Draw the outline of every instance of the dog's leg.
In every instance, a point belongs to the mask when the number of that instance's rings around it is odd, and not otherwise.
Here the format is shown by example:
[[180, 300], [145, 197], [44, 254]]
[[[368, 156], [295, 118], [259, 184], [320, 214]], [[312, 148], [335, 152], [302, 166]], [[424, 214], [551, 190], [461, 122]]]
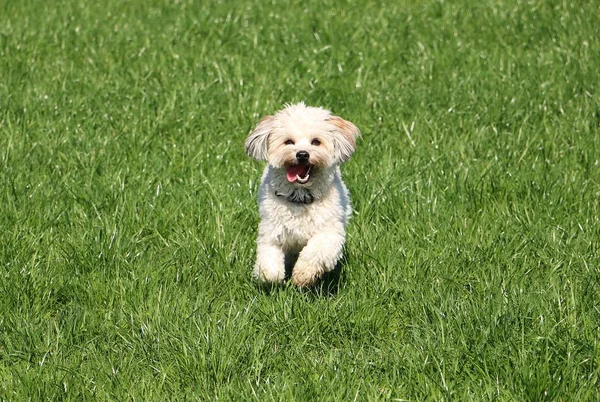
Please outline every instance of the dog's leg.
[[270, 243], [259, 243], [257, 249], [257, 257], [253, 275], [255, 279], [262, 283], [280, 283], [284, 281], [285, 273], [284, 254], [280, 246]]
[[342, 256], [342, 250], [345, 240], [344, 235], [334, 232], [328, 233], [321, 233], [311, 238], [300, 254], [292, 272], [292, 280], [295, 285], [300, 286], [308, 286], [312, 285], [326, 272], [332, 271]]

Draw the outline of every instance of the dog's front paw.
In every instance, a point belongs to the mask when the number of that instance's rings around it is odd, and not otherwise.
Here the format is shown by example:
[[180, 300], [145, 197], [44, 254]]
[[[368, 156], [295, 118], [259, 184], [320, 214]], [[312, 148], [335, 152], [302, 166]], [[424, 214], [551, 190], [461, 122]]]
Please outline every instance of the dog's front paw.
[[285, 276], [285, 268], [278, 269], [274, 267], [268, 267], [257, 264], [254, 269], [253, 276], [259, 283], [264, 284], [280, 284], [284, 282]]
[[292, 280], [295, 285], [299, 287], [306, 287], [314, 285], [322, 276], [325, 270], [322, 267], [300, 262], [298, 262], [294, 268], [292, 274]]

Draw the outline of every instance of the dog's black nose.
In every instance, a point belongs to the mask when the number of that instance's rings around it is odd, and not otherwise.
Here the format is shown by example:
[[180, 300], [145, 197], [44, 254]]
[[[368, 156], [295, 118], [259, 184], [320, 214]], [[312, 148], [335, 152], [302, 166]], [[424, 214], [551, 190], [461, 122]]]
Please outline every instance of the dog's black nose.
[[296, 157], [300, 162], [307, 161], [308, 161], [309, 157], [309, 153], [306, 151], [299, 151], [296, 153]]

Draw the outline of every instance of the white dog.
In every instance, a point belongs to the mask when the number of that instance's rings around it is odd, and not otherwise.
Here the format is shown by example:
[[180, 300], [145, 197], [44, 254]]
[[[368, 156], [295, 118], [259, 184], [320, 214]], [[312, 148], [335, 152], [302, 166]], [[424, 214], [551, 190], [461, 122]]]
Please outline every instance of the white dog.
[[264, 117], [245, 142], [246, 151], [253, 159], [269, 161], [263, 175], [259, 195], [259, 212], [261, 217], [257, 242], [257, 256], [253, 276], [262, 283], [280, 283], [284, 281], [287, 268], [292, 270], [292, 282], [298, 286], [308, 286], [313, 284], [326, 272], [333, 270], [341, 257], [345, 238], [345, 227], [352, 212], [347, 188], [342, 181], [339, 165], [349, 159], [355, 148], [355, 140], [360, 134], [356, 126], [322, 108], [308, 107], [301, 103], [287, 106], [273, 116]]

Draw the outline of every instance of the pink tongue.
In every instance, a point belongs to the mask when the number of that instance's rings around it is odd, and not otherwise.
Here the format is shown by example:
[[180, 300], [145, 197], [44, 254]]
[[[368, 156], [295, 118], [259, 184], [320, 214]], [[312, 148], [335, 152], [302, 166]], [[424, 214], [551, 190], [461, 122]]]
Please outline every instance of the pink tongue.
[[308, 166], [298, 165], [297, 165], [290, 167], [287, 171], [287, 181], [292, 182], [296, 181], [296, 177], [298, 176], [302, 177], [305, 176], [307, 169], [308, 171]]

